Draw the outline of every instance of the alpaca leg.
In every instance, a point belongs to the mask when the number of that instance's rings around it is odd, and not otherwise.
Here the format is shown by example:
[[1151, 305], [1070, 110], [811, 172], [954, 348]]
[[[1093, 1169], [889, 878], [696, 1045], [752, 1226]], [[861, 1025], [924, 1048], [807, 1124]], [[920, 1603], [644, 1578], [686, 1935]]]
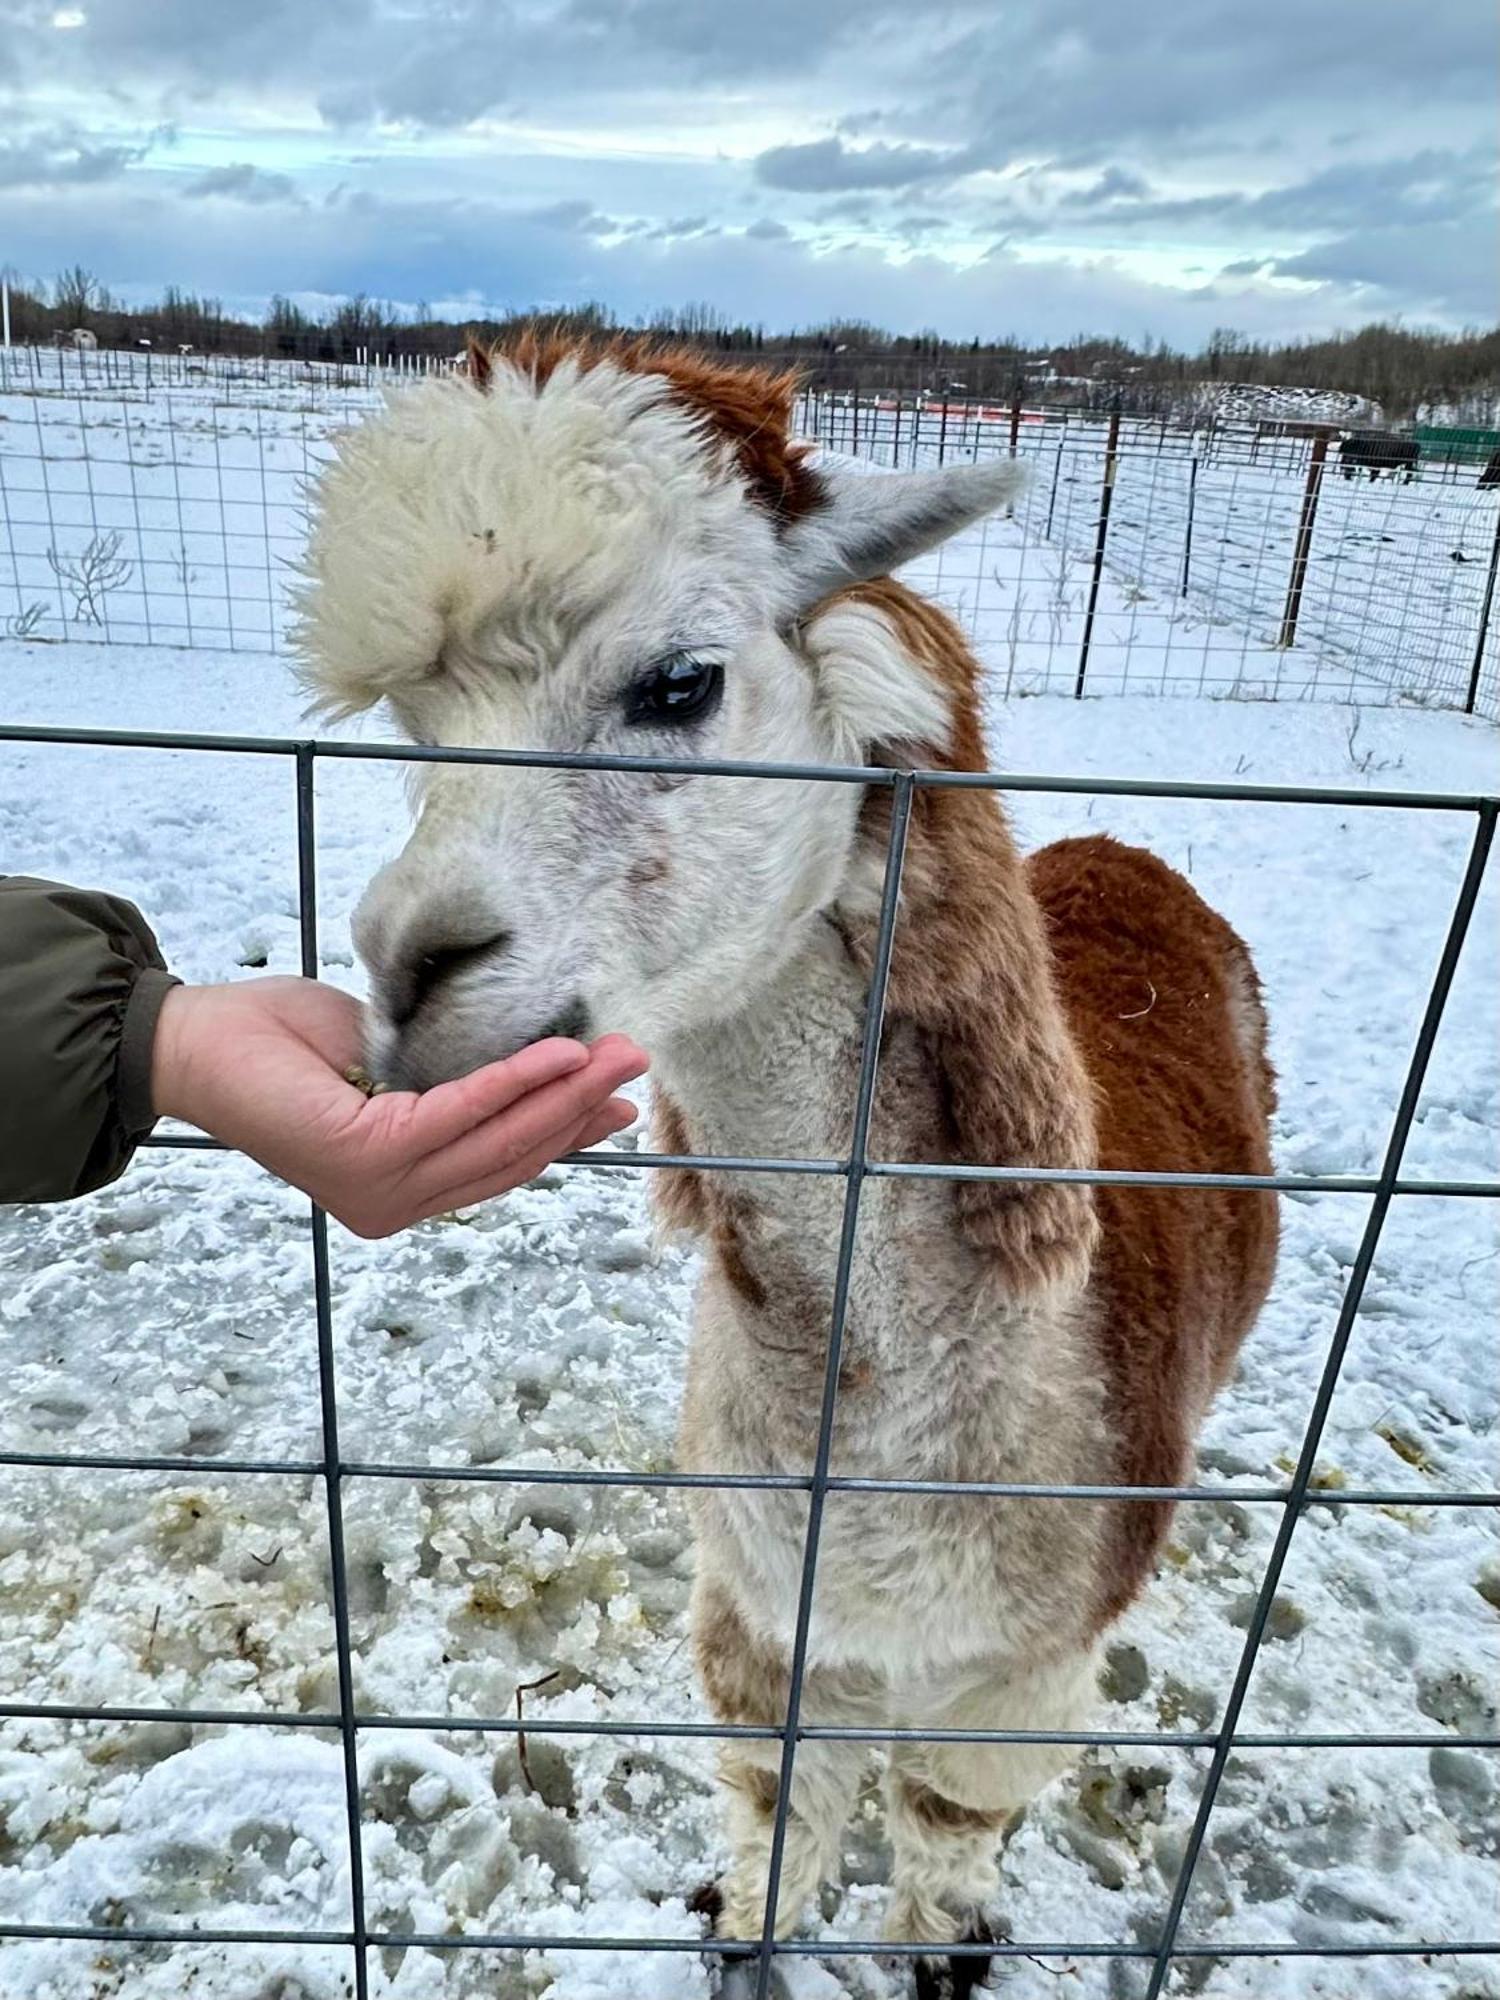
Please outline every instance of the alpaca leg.
[[[739, 1939], [760, 1937], [764, 1925], [778, 1808], [782, 1742], [772, 1738], [727, 1741], [720, 1751], [719, 1774], [724, 1791], [732, 1862], [712, 1898], [718, 1936]], [[777, 1900], [776, 1935], [789, 1935], [818, 1884], [837, 1867], [837, 1843], [869, 1752], [860, 1743], [816, 1742], [799, 1744], [795, 1757]], [[729, 1594], [701, 1576], [693, 1605], [694, 1635], [704, 1686], [717, 1717], [731, 1724], [780, 1727], [787, 1714], [789, 1668], [785, 1654], [759, 1640], [746, 1626]], [[804, 1683], [801, 1720], [826, 1724], [871, 1721], [874, 1686], [869, 1677], [811, 1668]]]
[[[838, 1846], [866, 1758], [861, 1745], [818, 1742], [800, 1744], [796, 1752], [777, 1899], [775, 1935], [789, 1936], [821, 1882], [838, 1871]], [[769, 1742], [727, 1744], [720, 1756], [719, 1775], [727, 1797], [731, 1864], [720, 1885], [721, 1906], [715, 1928], [717, 1936], [742, 1940], [762, 1935], [770, 1883], [770, 1865], [779, 1794], [780, 1744]]]
[[[894, 1942], [985, 1943], [995, 1938], [992, 1915], [999, 1888], [999, 1857], [1006, 1838], [1035, 1794], [1076, 1759], [1069, 1745], [912, 1743], [893, 1745], [887, 1775], [887, 1825], [893, 1851], [892, 1892], [884, 1934]], [[924, 1708], [924, 1720], [939, 1728], [1080, 1729], [1094, 1706], [1096, 1662], [1092, 1654], [1080, 1654], [1044, 1668], [1016, 1670], [998, 1665], [968, 1673], [938, 1706]], [[917, 1960], [916, 1991], [920, 2000], [963, 2000], [986, 1979], [990, 1960], [980, 1954]]]

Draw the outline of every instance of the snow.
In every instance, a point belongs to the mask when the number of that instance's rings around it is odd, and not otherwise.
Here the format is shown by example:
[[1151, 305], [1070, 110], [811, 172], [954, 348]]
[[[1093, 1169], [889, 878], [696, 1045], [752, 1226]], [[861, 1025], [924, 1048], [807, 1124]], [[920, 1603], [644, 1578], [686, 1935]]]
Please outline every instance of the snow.
[[[117, 1186], [69, 1207], [0, 1212], [0, 1327], [8, 1366], [0, 1451], [181, 1454], [203, 1461], [192, 1476], [0, 1468], [0, 1700], [328, 1712], [337, 1707], [322, 1484], [311, 1471], [232, 1476], [215, 1458], [316, 1459], [321, 1448], [305, 1205], [240, 1158], [146, 1150]], [[536, 1734], [546, 1720], [705, 1720], [684, 1635], [690, 1549], [682, 1501], [668, 1490], [353, 1477], [344, 1495], [358, 1705], [373, 1714], [513, 1716], [522, 1689], [528, 1753], [499, 1733], [374, 1729], [361, 1736], [367, 1917], [376, 1929], [659, 1940], [696, 1935], [685, 1900], [723, 1857], [707, 1741]], [[1318, 1483], [1409, 1494], [1391, 1507], [1314, 1507], [1299, 1525], [1243, 1721], [1248, 1731], [1494, 1733], [1500, 1567], [1493, 1510], [1425, 1505], [1433, 1493], [1496, 1490], [1494, 1312], [1500, 1241], [1494, 1202], [1410, 1197], [1394, 1203], [1320, 1451]], [[533, 1470], [670, 1469], [694, 1264], [653, 1241], [642, 1173], [556, 1168], [505, 1201], [373, 1246], [332, 1230], [340, 1430], [349, 1460]], [[1026, 844], [1092, 828], [1147, 842], [1189, 875], [1249, 940], [1266, 981], [1282, 1094], [1275, 1153], [1284, 1170], [1370, 1174], [1378, 1166], [1474, 827], [1468, 814], [1019, 794], [1010, 803]], [[0, 1723], [0, 1923], [184, 1924], [337, 1931], [350, 1921], [341, 1749], [326, 1730], [13, 1720]], [[1184, 1925], [1192, 1940], [1352, 1944], [1500, 1935], [1500, 1772], [1493, 1752], [1237, 1750], [1229, 1765]], [[0, 849], [7, 867], [111, 886], [147, 910], [175, 967], [195, 980], [298, 967], [292, 777], [288, 759], [0, 744]], [[993, 760], [1007, 770], [1493, 792], [1500, 776], [1492, 727], [1435, 711], [1146, 696], [1006, 698], [1007, 654], [991, 647]], [[1005, 1858], [1002, 1916], [1017, 1939], [1139, 1942], [1167, 1901], [1207, 1753], [1168, 1748], [1096, 1750], [1035, 1802]], [[1099, 1724], [1128, 1731], [1211, 1729], [1223, 1706], [1278, 1515], [1251, 1501], [1183, 1506], [1157, 1583], [1114, 1634]], [[12, 722], [299, 733], [288, 663], [274, 654], [79, 642], [0, 642], [0, 715]], [[1369, 1205], [1365, 1196], [1288, 1197], [1277, 1288], [1202, 1439], [1204, 1480], [1255, 1488], [1284, 1478], [1295, 1455]], [[344, 2000], [349, 1952], [305, 1943], [151, 1947], [15, 1940], [0, 1947], [3, 2000]], [[1499, 885], [1490, 871], [1407, 1151], [1412, 1177], [1494, 1178], [1500, 1170]], [[370, 1990], [382, 2000], [702, 2000], [710, 1985], [698, 1955], [544, 1948], [515, 1952], [372, 1951]], [[1279, 2000], [1497, 2000], [1500, 1958], [1185, 1961], [1175, 1990]], [[318, 767], [320, 954], [324, 976], [359, 991], [348, 921], [355, 898], [406, 823], [400, 770], [356, 763]], [[813, 1917], [815, 1936], [875, 1936], [884, 1864], [873, 1796], [847, 1834], [844, 1883]], [[995, 1976], [1013, 2000], [1129, 2000], [1141, 1977], [1131, 1962], [1015, 1959]], [[870, 1957], [788, 1965], [794, 2000], [886, 2000], [908, 1978]], [[996, 560], [1022, 543], [1022, 528], [989, 525]]]
[[[1323, 478], [1306, 560], [1296, 645], [1279, 647], [1304, 501], [1308, 440], [1252, 440], [1249, 429], [1192, 433], [1126, 418], [1086, 677], [1094, 691], [1229, 692], [1252, 698], [1412, 699], [1461, 706], [1468, 690], [1500, 517], [1500, 489], [1478, 490], [1476, 467], [1424, 462], [1415, 483], [1340, 477], [1336, 449]], [[242, 372], [153, 360], [149, 387], [142, 356], [40, 356], [38, 376], [0, 354], [0, 617], [32, 636], [189, 645], [197, 651], [286, 648], [291, 568], [306, 533], [305, 480], [328, 454], [328, 434], [376, 405], [388, 372], [338, 373], [283, 364]], [[1043, 424], [1032, 413], [1017, 440], [1035, 475], [1011, 526], [986, 525], [954, 540], [916, 574], [954, 607], [1012, 692], [1072, 691], [1087, 621], [1107, 438], [1104, 419], [1086, 413]], [[798, 409], [804, 428], [876, 462], [926, 463], [975, 455], [1008, 451], [1010, 424], [926, 411], [914, 442], [912, 410], [807, 397]], [[1482, 712], [1500, 714], [1500, 614], [1492, 618], [1479, 690]]]

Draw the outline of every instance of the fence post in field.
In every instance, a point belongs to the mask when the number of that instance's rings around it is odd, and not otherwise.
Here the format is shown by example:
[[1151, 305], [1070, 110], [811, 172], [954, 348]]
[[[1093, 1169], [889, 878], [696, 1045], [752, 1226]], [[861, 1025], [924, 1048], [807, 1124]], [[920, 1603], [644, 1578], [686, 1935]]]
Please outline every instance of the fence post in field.
[[940, 419], [938, 441], [938, 464], [940, 468], [944, 463], [948, 412], [947, 395], [945, 390], [943, 402], [940, 407]]
[[[1022, 397], [1018, 391], [1013, 400], [1010, 416], [1009, 457], [1014, 460], [1018, 455], [1018, 444], [1022, 410]], [[1006, 518], [1012, 518], [1014, 514], [1014, 503], [1007, 503]]]
[[1186, 599], [1189, 592], [1190, 567], [1198, 466], [1198, 457], [1195, 451], [1190, 460], [1188, 494], [1185, 529], [1181, 586], [1180, 595]]
[[1063, 433], [1059, 438], [1054, 458], [1054, 465], [1050, 488], [1046, 527], [1044, 531], [1045, 538], [1051, 539], [1061, 464], [1065, 442], [1066, 424], [1064, 424]]
[[1500, 509], [1497, 509], [1495, 525], [1471, 671], [1463, 712], [1472, 715], [1475, 711], [1491, 614], [1496, 592], [1497, 572], [1500, 568]]
[[1325, 428], [1319, 430], [1314, 440], [1310, 457], [1287, 594], [1277, 645], [1285, 650], [1294, 643], [1322, 481], [1331, 432]]
[[851, 425], [851, 442], [850, 447], [851, 455], [858, 456], [859, 440], [859, 393], [857, 385], [850, 397]]
[[1075, 685], [1075, 699], [1082, 699], [1103, 568], [1112, 498], [1117, 474], [1120, 409], [1118, 401], [1111, 411], [1090, 588]]

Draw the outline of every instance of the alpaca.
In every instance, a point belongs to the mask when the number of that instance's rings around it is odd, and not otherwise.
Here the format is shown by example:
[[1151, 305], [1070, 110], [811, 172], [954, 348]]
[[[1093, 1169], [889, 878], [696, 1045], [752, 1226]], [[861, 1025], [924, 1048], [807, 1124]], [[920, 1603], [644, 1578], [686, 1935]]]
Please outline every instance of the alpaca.
[[[408, 392], [342, 440], [318, 496], [300, 628], [308, 680], [326, 714], [386, 705], [414, 741], [671, 757], [983, 770], [978, 665], [952, 621], [888, 573], [1017, 490], [1011, 463], [875, 478], [820, 468], [788, 438], [792, 382], [675, 350], [526, 338]], [[552, 1033], [624, 1029], [653, 1052], [658, 1146], [677, 1155], [846, 1154], [889, 820], [887, 788], [674, 774], [432, 765], [421, 774], [410, 841], [365, 892], [355, 930], [372, 982], [371, 1069], [420, 1088]], [[1246, 946], [1181, 876], [1148, 853], [1102, 837], [1059, 841], [1023, 861], [992, 791], [929, 788], [914, 794], [871, 1137], [877, 1159], [1266, 1173], [1273, 1093], [1259, 985]], [[1195, 1430], [1267, 1292], [1277, 1247], [1275, 1198], [1264, 1192], [875, 1177], [866, 1184], [851, 1281], [831, 1463], [834, 1474], [968, 1482], [1176, 1484], [1190, 1476]], [[1067, 1731], [1088, 1723], [1100, 1637], [1148, 1579], [1171, 1512], [1166, 1503], [833, 1492], [823, 1518], [801, 1720], [810, 1724]], [[843, 1193], [840, 1179], [671, 1168], [652, 1175], [666, 1217], [704, 1244], [681, 1428], [681, 1464], [698, 1473], [807, 1473], [814, 1459]], [[888, 1937], [934, 1947], [916, 1963], [918, 1994], [969, 1994], [987, 1963], [942, 1947], [990, 1938], [1006, 1829], [1073, 1754], [1065, 1747], [901, 1741], [887, 1757]], [[704, 1690], [726, 1724], [783, 1721], [809, 1502], [804, 1490], [696, 1490], [692, 1628]], [[859, 1743], [814, 1739], [797, 1749], [775, 1930], [786, 1936], [828, 1874], [868, 1755]], [[708, 1905], [725, 1939], [762, 1934], [781, 1744], [739, 1737], [721, 1748], [731, 1860]]]

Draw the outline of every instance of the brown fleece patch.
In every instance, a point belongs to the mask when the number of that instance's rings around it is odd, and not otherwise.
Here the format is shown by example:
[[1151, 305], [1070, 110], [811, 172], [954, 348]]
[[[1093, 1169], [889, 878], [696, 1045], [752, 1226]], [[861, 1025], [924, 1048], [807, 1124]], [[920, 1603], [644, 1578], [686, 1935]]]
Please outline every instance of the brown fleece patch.
[[994, 1810], [971, 1807], [950, 1799], [923, 1783], [903, 1774], [899, 1780], [900, 1803], [903, 1809], [916, 1821], [931, 1832], [955, 1835], [994, 1833], [1004, 1830], [1015, 1815], [1010, 1806]]
[[718, 1720], [737, 1725], [776, 1726], [784, 1720], [787, 1705], [789, 1677], [786, 1660], [752, 1635], [728, 1595], [709, 1581], [700, 1586], [692, 1606], [692, 1634], [698, 1666], [707, 1698]]
[[[654, 1171], [650, 1182], [658, 1211], [669, 1228], [697, 1235], [708, 1235], [711, 1229], [712, 1215], [709, 1200], [710, 1176], [683, 1168], [661, 1168]], [[693, 1151], [683, 1114], [675, 1100], [658, 1085], [652, 1093], [652, 1151], [681, 1157]]]
[[717, 1210], [711, 1232], [711, 1241], [717, 1254], [719, 1267], [726, 1281], [752, 1308], [761, 1309], [767, 1304], [767, 1291], [747, 1261], [739, 1226], [732, 1214], [725, 1212], [723, 1204], [714, 1204]]
[[[916, 1027], [943, 1082], [946, 1158], [970, 1164], [1083, 1167], [1093, 1163], [1092, 1089], [1062, 1020], [1038, 912], [999, 802], [991, 792], [922, 789], [914, 796], [887, 1013]], [[955, 1183], [960, 1224], [972, 1244], [992, 1258], [1003, 1289], [1014, 1298], [1085, 1276], [1095, 1231], [1091, 1189], [1067, 1185]], [[888, 578], [840, 594], [877, 610], [907, 653], [933, 676], [949, 698], [950, 743], [877, 746], [876, 760], [973, 771], [987, 768], [978, 704], [978, 666], [953, 620]], [[872, 789], [861, 808], [864, 837], [883, 846], [889, 826], [890, 794]], [[858, 957], [868, 965], [875, 937], [873, 923], [854, 941]]]
[[721, 1763], [721, 1774], [727, 1787], [743, 1793], [759, 1816], [768, 1819], [774, 1813], [779, 1795], [779, 1780], [776, 1772], [732, 1755]]
[[488, 389], [493, 373], [489, 351], [471, 331], [466, 336], [464, 354], [460, 366], [463, 372], [474, 386], [482, 392]]
[[[661, 1168], [653, 1176], [656, 1204], [667, 1226], [705, 1238], [727, 1283], [754, 1309], [765, 1307], [768, 1296], [765, 1284], [752, 1267], [746, 1252], [744, 1231], [755, 1211], [746, 1196], [729, 1193], [714, 1174], [685, 1168]], [[680, 1107], [666, 1092], [657, 1087], [654, 1099], [654, 1151], [682, 1156], [697, 1150]]]
[[528, 328], [489, 349], [483, 378], [470, 360], [469, 373], [481, 389], [488, 385], [495, 363], [509, 364], [542, 387], [563, 362], [571, 362], [583, 373], [606, 363], [634, 374], [662, 376], [672, 395], [699, 416], [706, 436], [728, 446], [755, 500], [781, 524], [792, 521], [824, 504], [824, 485], [809, 461], [810, 447], [790, 440], [792, 410], [799, 379], [796, 372], [726, 364], [690, 348], [657, 343], [647, 336], [592, 337], [543, 332]]
[[[1263, 1044], [1247, 1054], [1234, 1021], [1235, 986], [1260, 991], [1245, 944], [1179, 873], [1148, 852], [1099, 836], [1058, 841], [1032, 856], [1026, 874], [1043, 910], [1059, 987], [1073, 1036], [1098, 1087], [1099, 1164], [1125, 1170], [1270, 1173], [1268, 1121], [1276, 1086]], [[1102, 1229], [1095, 1276], [1100, 1308], [1097, 1333], [1109, 1388], [1117, 1457], [1111, 1476], [1125, 1484], [1174, 1484], [1191, 1477], [1195, 1429], [1262, 1304], [1274, 1273], [1278, 1236], [1277, 1198], [1254, 1190], [1105, 1188], [1096, 1191]], [[1101, 1627], [1123, 1609], [1148, 1574], [1172, 1514], [1170, 1503], [1134, 1502], [1113, 1509], [1111, 1547], [1097, 1613]], [[1156, 999], [1142, 1010], [1137, 995], [1154, 991]]]
[[665, 856], [653, 856], [632, 863], [626, 875], [626, 887], [637, 891], [651, 886], [667, 878], [671, 871], [669, 862]]

